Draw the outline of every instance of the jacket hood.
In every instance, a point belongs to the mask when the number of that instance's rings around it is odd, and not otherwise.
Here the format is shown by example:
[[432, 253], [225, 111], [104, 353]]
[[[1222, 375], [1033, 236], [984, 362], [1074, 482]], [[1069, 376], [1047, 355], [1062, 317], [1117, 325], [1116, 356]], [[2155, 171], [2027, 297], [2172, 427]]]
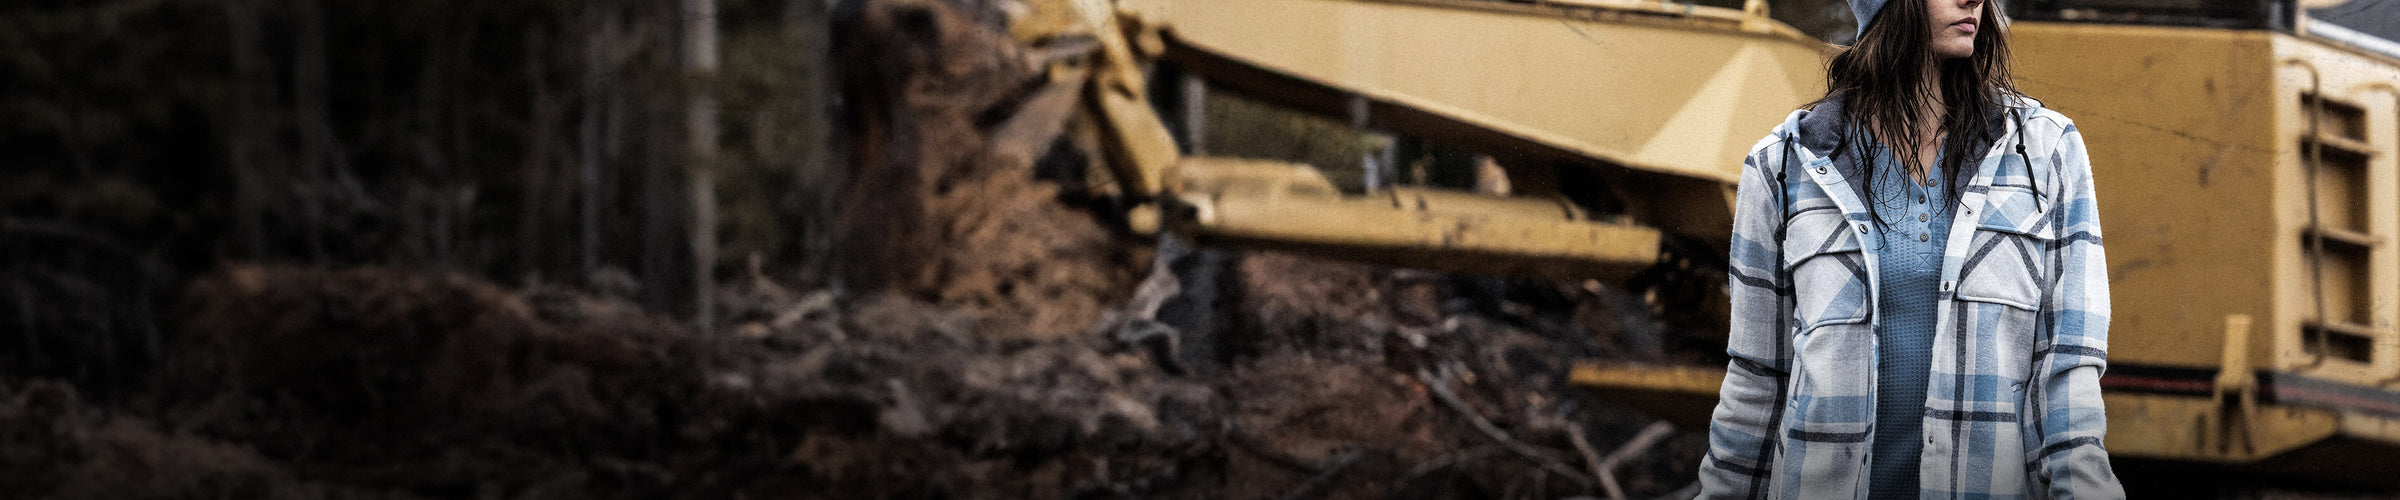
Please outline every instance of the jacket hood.
[[[1811, 109], [1801, 111], [1793, 139], [1794, 143], [1830, 161], [1854, 187], [1863, 184], [1858, 182], [1862, 176], [1861, 159], [1856, 150], [1842, 151], [1842, 135], [1852, 130], [1844, 112], [1848, 100], [1846, 95], [1836, 94]], [[2019, 99], [2016, 106], [2003, 105], [1989, 116], [1990, 129], [1996, 131], [1994, 138], [1975, 138], [1966, 150], [1979, 155], [1990, 148], [1992, 139], [2008, 135], [2005, 125], [2012, 107], [2038, 108], [2039, 104], [2029, 99]]]

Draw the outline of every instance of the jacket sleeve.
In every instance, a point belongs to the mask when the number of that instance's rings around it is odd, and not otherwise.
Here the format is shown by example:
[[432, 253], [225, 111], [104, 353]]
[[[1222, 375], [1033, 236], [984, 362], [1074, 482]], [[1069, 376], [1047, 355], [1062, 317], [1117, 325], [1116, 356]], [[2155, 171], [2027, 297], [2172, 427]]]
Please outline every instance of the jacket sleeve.
[[1757, 147], [1746, 161], [1737, 189], [1729, 259], [1729, 291], [1732, 314], [1727, 352], [1731, 357], [1708, 431], [1709, 447], [1700, 467], [1701, 498], [1766, 498], [1788, 378], [1790, 352], [1791, 294], [1780, 251], [1783, 218], [1781, 171], [1783, 144], [1778, 142]]
[[2106, 367], [2107, 334], [2110, 311], [2109, 288], [2100, 221], [2094, 194], [2091, 167], [2081, 134], [2069, 123], [2047, 159], [2061, 181], [2054, 216], [2058, 236], [2054, 245], [2054, 270], [2045, 321], [2051, 327], [2045, 348], [2039, 351], [2033, 385], [2040, 390], [2029, 399], [2036, 412], [2029, 435], [2038, 436], [2039, 444], [2031, 458], [2032, 472], [2052, 499], [2120, 499], [2125, 497], [2102, 443], [2107, 428], [2099, 380]]

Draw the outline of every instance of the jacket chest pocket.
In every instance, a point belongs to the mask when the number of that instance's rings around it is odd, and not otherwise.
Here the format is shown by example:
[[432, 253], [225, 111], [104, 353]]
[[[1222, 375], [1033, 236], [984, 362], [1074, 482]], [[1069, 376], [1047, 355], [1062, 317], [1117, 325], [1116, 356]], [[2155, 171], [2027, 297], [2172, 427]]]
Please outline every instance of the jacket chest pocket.
[[1794, 306], [1793, 315], [1799, 330], [1788, 334], [1802, 333], [1827, 324], [1867, 322], [1872, 309], [1867, 264], [1861, 246], [1861, 226], [1849, 221], [1839, 210], [1828, 205], [1798, 209], [1787, 223], [1783, 246], [1783, 263], [1793, 292]]
[[1975, 223], [1961, 270], [1957, 293], [1959, 299], [2006, 305], [2030, 311], [2038, 310], [2043, 299], [2044, 285], [2050, 280], [2055, 254], [2049, 250], [2055, 240], [2056, 229], [2050, 222], [2047, 203], [2040, 202], [2032, 192], [2023, 188], [1994, 186], [1990, 191], [1990, 198], [1978, 212], [1969, 214]]
[[1989, 202], [1973, 215], [1973, 232], [1965, 254], [1954, 258], [1964, 258], [1955, 295], [1960, 302], [1957, 331], [1974, 336], [1976, 345], [1990, 346], [1989, 354], [2009, 353], [2009, 359], [1995, 359], [1998, 366], [1989, 372], [2023, 381], [2030, 373], [2030, 355], [2038, 350], [2043, 330], [2040, 311], [2048, 299], [2047, 291], [2058, 264], [2052, 262], [2057, 253], [2050, 250], [2057, 237], [2049, 216], [2050, 200], [2038, 200], [2029, 189], [1996, 186], [1991, 189]]

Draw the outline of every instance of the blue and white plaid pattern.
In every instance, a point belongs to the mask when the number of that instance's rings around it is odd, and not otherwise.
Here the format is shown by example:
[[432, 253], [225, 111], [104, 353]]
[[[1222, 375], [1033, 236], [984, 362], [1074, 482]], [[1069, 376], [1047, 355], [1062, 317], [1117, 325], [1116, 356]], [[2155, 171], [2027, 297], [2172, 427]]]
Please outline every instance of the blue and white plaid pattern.
[[[2027, 99], [2009, 111], [2009, 134], [1994, 142], [1963, 191], [1945, 250], [1931, 377], [1925, 411], [1921, 498], [2122, 498], [2123, 494], [2100, 442], [2106, 428], [2098, 380], [2105, 367], [2108, 288], [2090, 166], [2080, 134], [2067, 118]], [[1709, 432], [1711, 445], [1700, 469], [1703, 498], [1864, 498], [1875, 416], [1875, 275], [1877, 230], [1840, 170], [1796, 139], [1803, 111], [1799, 111], [1751, 150], [1739, 182], [1730, 259], [1732, 318], [1727, 375]]]

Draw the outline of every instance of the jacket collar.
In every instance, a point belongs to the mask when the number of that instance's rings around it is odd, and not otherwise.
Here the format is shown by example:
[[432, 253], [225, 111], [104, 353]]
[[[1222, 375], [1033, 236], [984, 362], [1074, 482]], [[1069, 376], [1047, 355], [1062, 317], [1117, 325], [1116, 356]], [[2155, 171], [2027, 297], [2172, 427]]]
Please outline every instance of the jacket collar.
[[[1796, 123], [1795, 136], [1798, 145], [1830, 160], [1833, 168], [1856, 187], [1863, 174], [1860, 162], [1868, 160], [1860, 157], [1858, 143], [1850, 144], [1851, 148], [1843, 148], [1842, 136], [1851, 129], [1844, 110], [1849, 103], [1846, 95], [1836, 94], [1809, 110], [1803, 110]], [[2008, 135], [2009, 113], [2014, 110], [2006, 104], [1989, 115], [1990, 130], [2000, 130], [2002, 136]], [[1969, 138], [1978, 142], [1969, 145], [1966, 151], [1990, 151], [1997, 141]]]
[[[1837, 96], [1811, 110], [1795, 110], [1777, 130], [1790, 150], [1790, 160], [1797, 161], [1802, 172], [1811, 178], [1842, 212], [1860, 242], [1867, 269], [1879, 269], [1881, 245], [1868, 243], [1882, 240], [1881, 228], [1876, 227], [1861, 201], [1863, 196], [1853, 180], [1860, 178], [1856, 155], [1838, 152], [1839, 134], [1847, 129], [1840, 110], [1846, 99]], [[2017, 143], [2023, 125], [2022, 116], [2039, 104], [2026, 100], [1993, 112], [2000, 134], [1990, 143], [1969, 150], [1982, 152], [1970, 165], [1977, 170], [1960, 193], [1944, 252], [1946, 256], [1964, 255], [1980, 212], [1989, 212], [1986, 204], [1995, 173], [2007, 157], [2002, 149]], [[1939, 290], [1945, 299], [1953, 293], [1961, 271], [1957, 259], [1945, 257]], [[1880, 273], [1869, 272], [1870, 305], [1880, 312]]]

